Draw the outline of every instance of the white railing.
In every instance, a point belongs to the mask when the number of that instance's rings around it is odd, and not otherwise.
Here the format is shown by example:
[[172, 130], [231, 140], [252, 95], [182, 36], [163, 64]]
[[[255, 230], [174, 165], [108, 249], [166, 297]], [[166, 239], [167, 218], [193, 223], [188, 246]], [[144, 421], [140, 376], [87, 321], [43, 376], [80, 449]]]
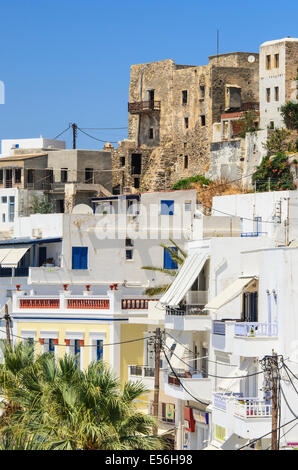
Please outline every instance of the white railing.
[[254, 337], [267, 336], [269, 337], [274, 336], [278, 336], [278, 323], [270, 323], [248, 322], [235, 322], [235, 328], [234, 332], [236, 336]]
[[253, 418], [257, 418], [272, 417], [272, 405], [267, 403], [263, 400], [243, 398], [234, 402], [234, 414], [246, 419]]
[[217, 392], [213, 394], [213, 406], [222, 410], [226, 411], [227, 409], [235, 415], [239, 416], [246, 419], [253, 418], [264, 418], [272, 416], [272, 406], [271, 404], [257, 398], [252, 398], [242, 397], [240, 393], [221, 393]]

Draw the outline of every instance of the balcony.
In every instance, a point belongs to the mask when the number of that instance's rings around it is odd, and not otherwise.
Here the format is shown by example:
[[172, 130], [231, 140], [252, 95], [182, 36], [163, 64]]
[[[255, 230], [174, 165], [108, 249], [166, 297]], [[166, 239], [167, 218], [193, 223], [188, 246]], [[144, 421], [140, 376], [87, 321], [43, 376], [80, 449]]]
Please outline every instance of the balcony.
[[150, 100], [148, 101], [142, 101], [138, 102], [128, 103], [128, 112], [131, 114], [137, 114], [150, 112], [154, 111], [158, 111], [159, 113], [161, 106], [161, 101]]
[[193, 371], [189, 372], [176, 370], [176, 373], [179, 379], [173, 374], [169, 372], [165, 373], [164, 386], [164, 393], [177, 399], [186, 400], [194, 400], [194, 397], [205, 401], [210, 402], [212, 394], [212, 388], [211, 379], [203, 376], [201, 371]]
[[214, 321], [212, 331], [212, 343], [214, 348], [220, 350], [242, 356], [249, 357], [254, 357], [263, 356], [267, 354], [271, 354], [272, 349], [276, 349], [278, 345], [278, 324], [276, 323], [245, 322], [237, 321], [230, 321]]
[[185, 305], [178, 309], [167, 307], [166, 309], [165, 324], [165, 328], [175, 330], [190, 331], [194, 330], [201, 331], [207, 331], [211, 329], [211, 318], [206, 312], [202, 310], [203, 305]]
[[128, 380], [129, 380], [133, 382], [142, 381], [148, 390], [154, 390], [154, 382], [155, 368], [147, 366], [132, 365], [128, 365]]
[[271, 430], [272, 408], [272, 404], [256, 397], [243, 397], [242, 394], [230, 393], [213, 393], [212, 413], [213, 423], [221, 426], [226, 429], [226, 437], [230, 434], [235, 433], [241, 437], [251, 439], [256, 438], [270, 431]]

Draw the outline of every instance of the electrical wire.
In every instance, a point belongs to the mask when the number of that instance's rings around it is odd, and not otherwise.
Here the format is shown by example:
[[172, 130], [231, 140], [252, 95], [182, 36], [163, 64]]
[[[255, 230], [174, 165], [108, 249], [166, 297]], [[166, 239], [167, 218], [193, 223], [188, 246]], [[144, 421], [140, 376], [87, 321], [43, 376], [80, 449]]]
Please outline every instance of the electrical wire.
[[[130, 340], [123, 341], [112, 343], [103, 343], [103, 346], [111, 346], [118, 345], [135, 342], [140, 341], [146, 341], [150, 339], [150, 338], [154, 338], [156, 336], [147, 336], [149, 337], [138, 338]], [[11, 334], [11, 336], [24, 340], [28, 340], [28, 337], [23, 337], [15, 334]], [[91, 344], [84, 345], [80, 347], [97, 347], [97, 345]], [[64, 347], [67, 345], [63, 344], [58, 344], [60, 343], [54, 345], [56, 346], [60, 346]], [[33, 343], [40, 344], [39, 340], [33, 340]], [[0, 330], [0, 332], [5, 333], [7, 332], [4, 330]]]
[[100, 142], [107, 143], [105, 142], [116, 143], [117, 145], [118, 141], [114, 141], [105, 139], [106, 140], [99, 139], [89, 134], [83, 130], [79, 127], [77, 127], [78, 130], [90, 138]]
[[57, 139], [62, 135], [68, 130], [69, 130], [71, 126], [69, 125], [68, 127], [55, 137], [53, 137], [55, 138], [51, 140], [56, 140]]
[[127, 125], [126, 127], [122, 127], [108, 128], [80, 128], [83, 130], [121, 130], [128, 129]]

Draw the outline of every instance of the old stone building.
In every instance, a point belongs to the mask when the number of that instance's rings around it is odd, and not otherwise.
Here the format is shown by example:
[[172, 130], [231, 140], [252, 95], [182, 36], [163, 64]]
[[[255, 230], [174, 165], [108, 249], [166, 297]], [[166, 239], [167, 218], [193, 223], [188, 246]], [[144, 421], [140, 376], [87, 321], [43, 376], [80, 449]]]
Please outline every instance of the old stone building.
[[134, 190], [141, 191], [170, 189], [179, 179], [197, 174], [204, 174], [208, 169], [210, 157], [210, 144], [212, 140], [212, 124], [219, 121], [223, 112], [249, 109], [259, 100], [258, 87], [259, 56], [255, 53], [246, 53], [238, 52], [209, 57], [209, 64], [201, 66], [177, 65], [172, 59], [147, 64], [133, 65], [131, 71], [128, 111], [128, 139], [120, 142], [118, 148], [113, 151], [113, 189], [115, 193]]

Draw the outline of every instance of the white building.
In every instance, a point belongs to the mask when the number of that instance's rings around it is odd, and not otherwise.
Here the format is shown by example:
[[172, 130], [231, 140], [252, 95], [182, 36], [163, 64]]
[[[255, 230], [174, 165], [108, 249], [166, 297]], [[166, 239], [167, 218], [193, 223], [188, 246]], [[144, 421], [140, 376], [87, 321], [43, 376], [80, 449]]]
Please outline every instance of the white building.
[[290, 100], [297, 101], [297, 68], [298, 46], [298, 38], [287, 37], [283, 39], [268, 41], [260, 45], [260, 70], [259, 75], [260, 85], [259, 89], [260, 99], [260, 125], [261, 129], [272, 128], [279, 128], [284, 127], [284, 125], [280, 111], [280, 107]]
[[65, 149], [66, 145], [65, 141], [61, 141], [52, 139], [46, 139], [41, 136], [38, 138], [16, 139], [3, 139], [1, 142], [1, 151], [0, 158], [6, 156], [14, 155], [14, 151], [17, 149], [40, 149], [38, 150], [45, 149]]

